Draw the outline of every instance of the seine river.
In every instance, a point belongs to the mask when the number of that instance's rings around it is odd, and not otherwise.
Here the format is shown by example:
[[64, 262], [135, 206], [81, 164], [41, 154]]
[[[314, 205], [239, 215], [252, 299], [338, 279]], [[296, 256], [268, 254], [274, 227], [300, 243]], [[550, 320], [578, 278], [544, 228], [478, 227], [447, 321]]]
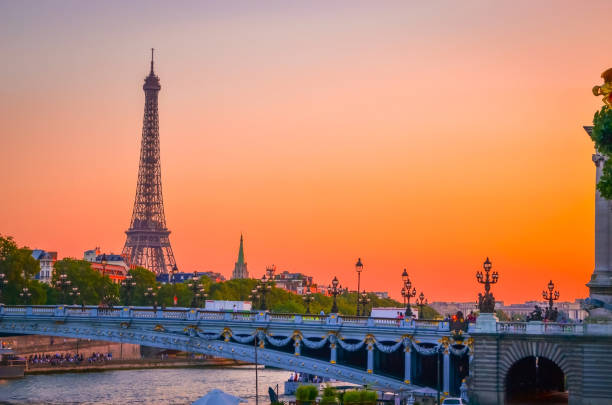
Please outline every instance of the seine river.
[[[182, 404], [189, 404], [214, 388], [218, 388], [247, 400], [249, 404], [255, 404], [255, 372], [252, 366], [226, 368], [153, 369], [61, 374], [31, 375], [19, 380], [0, 380], [0, 404]], [[259, 368], [259, 391], [260, 403], [266, 403], [268, 387], [279, 385], [279, 394], [283, 394], [283, 384], [291, 374], [287, 371]]]

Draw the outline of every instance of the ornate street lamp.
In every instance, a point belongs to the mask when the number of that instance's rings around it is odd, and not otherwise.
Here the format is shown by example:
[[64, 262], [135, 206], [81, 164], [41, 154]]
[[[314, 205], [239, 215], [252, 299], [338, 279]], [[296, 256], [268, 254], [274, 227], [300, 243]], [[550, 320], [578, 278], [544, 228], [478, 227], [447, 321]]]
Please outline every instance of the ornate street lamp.
[[177, 299], [175, 285], [175, 275], [178, 271], [178, 266], [177, 268], [176, 263], [171, 270], [171, 276], [170, 274], [172, 287], [173, 295], [173, 306], [176, 306], [178, 301]]
[[80, 292], [77, 287], [71, 287], [73, 288], [69, 291], [68, 295], [71, 297], [72, 305], [75, 305], [76, 299], [80, 296]]
[[2, 304], [2, 296], [3, 290], [8, 283], [8, 279], [7, 279], [5, 274], [4, 273], [0, 273], [0, 304]]
[[191, 290], [193, 295], [191, 303], [191, 308], [201, 307], [201, 300], [205, 298], [207, 295], [201, 283], [200, 278], [194, 270], [193, 276], [190, 283], [188, 283], [188, 286]]
[[423, 309], [428, 303], [423, 292], [422, 291], [416, 299], [416, 303], [418, 307], [419, 305], [419, 318], [424, 319], [423, 316]]
[[492, 267], [492, 264], [487, 257], [483, 264], [483, 268], [485, 272], [484, 275], [481, 271], [477, 271], [476, 276], [477, 282], [484, 285], [485, 293], [484, 295], [479, 292], [479, 297], [477, 303], [479, 309], [481, 313], [494, 313], [495, 309], [495, 300], [493, 295], [490, 291], [491, 285], [497, 283], [499, 278], [497, 270], [490, 274], [490, 271]]
[[370, 302], [371, 300], [368, 296], [365, 290], [360, 294], [358, 292], [358, 301], [362, 309], [362, 311], [361, 315], [363, 316], [367, 316], [367, 306]]
[[410, 280], [406, 269], [405, 268], [402, 274], [402, 279], [404, 286], [402, 289], [402, 295], [405, 301], [406, 306], [405, 317], [412, 317], [412, 312], [410, 304], [410, 298], [416, 296], [416, 289], [412, 285]]
[[32, 293], [31, 292], [28, 287], [24, 287], [20, 293], [19, 295], [20, 297], [23, 301], [25, 305], [29, 305], [31, 302]]
[[306, 314], [310, 314], [310, 304], [313, 300], [314, 302], [314, 297], [312, 295], [310, 290], [308, 289], [305, 293], [303, 297], [303, 299], [306, 305]]
[[363, 265], [360, 258], [358, 258], [358, 260], [356, 264], [355, 263], [355, 267], [358, 277], [357, 300], [356, 316], [360, 316], [360, 298], [359, 294], [360, 290], [360, 277], [361, 273], [363, 270]]
[[337, 297], [341, 292], [342, 289], [336, 276], [332, 281], [332, 285], [328, 286], [328, 293], [333, 296], [333, 304], [331, 309], [331, 313], [338, 313], [337, 301]]
[[159, 287], [148, 287], [144, 293], [145, 298], [150, 301], [151, 304], [154, 310], [155, 311], [156, 311], [157, 303], [156, 296], [157, 298], [157, 288]]
[[542, 295], [544, 299], [548, 301], [548, 308], [546, 312], [546, 318], [550, 320], [556, 320], [556, 311], [553, 310], [553, 302], [559, 299], [559, 291], [554, 291], [555, 286], [551, 279], [547, 285], [548, 291], [543, 290]]
[[105, 274], [107, 262], [107, 259], [105, 254], [103, 254], [101, 258], [102, 270], [102, 275], [104, 276]]
[[64, 273], [59, 276], [59, 280], [56, 282], [56, 286], [62, 293], [62, 304], [66, 306], [67, 294], [71, 286], [71, 281], [70, 281], [65, 273]]
[[135, 288], [137, 283], [134, 280], [132, 275], [128, 273], [125, 278], [120, 285], [124, 288], [126, 300], [125, 301], [125, 305], [128, 306], [130, 305], [133, 292], [134, 288]]

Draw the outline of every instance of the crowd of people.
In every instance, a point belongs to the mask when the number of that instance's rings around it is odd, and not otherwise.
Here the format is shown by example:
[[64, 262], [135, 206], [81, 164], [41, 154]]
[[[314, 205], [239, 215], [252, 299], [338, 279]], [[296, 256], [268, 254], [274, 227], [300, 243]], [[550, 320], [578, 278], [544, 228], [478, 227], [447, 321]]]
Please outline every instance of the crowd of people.
[[30, 355], [27, 362], [31, 365], [46, 365], [57, 366], [67, 364], [81, 364], [85, 362], [90, 364], [97, 363], [103, 363], [112, 360], [112, 353], [106, 353], [94, 352], [88, 357], [84, 357], [84, 354], [70, 353], [40, 354]]
[[288, 382], [298, 382], [317, 383], [321, 383], [325, 381], [324, 378], [318, 376], [305, 373], [302, 373], [292, 372], [288, 380]]

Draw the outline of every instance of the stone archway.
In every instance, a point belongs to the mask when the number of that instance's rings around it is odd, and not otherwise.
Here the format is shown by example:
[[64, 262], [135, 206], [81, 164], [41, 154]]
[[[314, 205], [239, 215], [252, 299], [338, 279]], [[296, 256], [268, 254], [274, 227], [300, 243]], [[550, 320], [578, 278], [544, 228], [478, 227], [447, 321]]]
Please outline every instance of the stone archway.
[[563, 392], [571, 388], [575, 380], [572, 369], [569, 365], [569, 357], [564, 352], [563, 347], [557, 344], [541, 341], [515, 341], [504, 350], [500, 358], [499, 371], [501, 378], [502, 386], [506, 401], [516, 399], [521, 396], [523, 401], [527, 398], [533, 399], [537, 396], [544, 398], [553, 397], [562, 403], [567, 401], [567, 397]]

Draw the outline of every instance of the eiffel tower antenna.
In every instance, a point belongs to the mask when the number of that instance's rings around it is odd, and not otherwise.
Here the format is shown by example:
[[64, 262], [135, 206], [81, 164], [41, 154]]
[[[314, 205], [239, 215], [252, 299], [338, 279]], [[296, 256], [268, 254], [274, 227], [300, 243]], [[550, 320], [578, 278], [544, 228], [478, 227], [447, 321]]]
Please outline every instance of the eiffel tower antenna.
[[130, 266], [138, 266], [146, 268], [158, 274], [167, 273], [177, 265], [175, 261], [169, 238], [170, 231], [167, 229], [164, 209], [162, 191], [160, 154], [158, 105], [158, 95], [161, 88], [159, 79], [154, 72], [154, 49], [151, 48], [151, 70], [144, 83], [145, 101], [139, 168], [136, 194], [130, 226], [126, 232], [127, 236], [122, 254], [127, 260]]

